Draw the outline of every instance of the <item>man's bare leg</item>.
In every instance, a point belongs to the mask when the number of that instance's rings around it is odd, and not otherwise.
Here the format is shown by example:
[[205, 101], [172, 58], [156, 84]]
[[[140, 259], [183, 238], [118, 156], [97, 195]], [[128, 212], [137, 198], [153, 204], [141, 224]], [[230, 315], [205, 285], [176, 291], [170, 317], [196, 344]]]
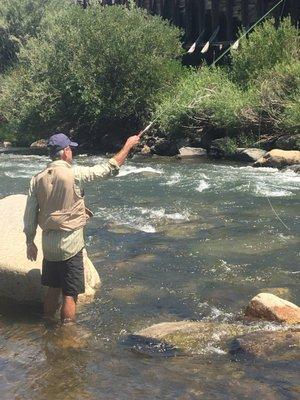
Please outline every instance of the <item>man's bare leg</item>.
[[76, 311], [76, 305], [77, 297], [63, 295], [63, 301], [61, 309], [61, 319], [62, 323], [74, 322], [75, 321]]
[[49, 318], [50, 319], [54, 317], [57, 310], [58, 310], [59, 306], [59, 299], [61, 291], [61, 289], [59, 288], [53, 288], [49, 287], [46, 293], [44, 301], [44, 317], [48, 319]]

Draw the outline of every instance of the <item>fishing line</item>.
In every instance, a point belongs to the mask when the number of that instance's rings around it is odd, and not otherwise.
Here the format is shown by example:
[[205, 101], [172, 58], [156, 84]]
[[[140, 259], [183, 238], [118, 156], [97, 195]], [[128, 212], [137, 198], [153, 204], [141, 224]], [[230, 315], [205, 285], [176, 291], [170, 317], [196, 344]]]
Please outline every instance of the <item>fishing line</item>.
[[290, 228], [285, 224], [276, 211], [273, 206], [268, 196], [266, 197], [272, 210], [277, 218], [288, 231], [290, 231]]

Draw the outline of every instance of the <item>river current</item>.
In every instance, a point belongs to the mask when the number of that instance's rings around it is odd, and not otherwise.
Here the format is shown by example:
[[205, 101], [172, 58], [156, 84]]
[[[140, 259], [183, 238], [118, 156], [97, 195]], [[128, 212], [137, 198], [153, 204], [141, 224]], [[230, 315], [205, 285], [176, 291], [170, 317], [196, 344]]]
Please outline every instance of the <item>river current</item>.
[[[0, 324], [0, 400], [23, 399], [38, 400], [101, 399], [106, 400], [201, 399], [205, 400], [262, 399], [298, 399], [300, 394], [299, 377], [299, 362], [292, 360], [270, 361], [265, 359], [247, 360], [235, 360], [217, 347], [209, 346], [203, 351], [190, 357], [165, 357], [134, 352], [122, 343], [122, 337], [152, 324], [166, 321], [195, 320], [230, 322], [238, 320], [250, 299], [259, 292], [271, 290], [285, 293], [287, 299], [299, 305], [300, 301], [299, 288], [300, 268], [299, 263], [299, 216], [300, 176], [291, 171], [283, 172], [270, 168], [255, 168], [241, 164], [186, 161], [164, 158], [134, 158], [125, 164], [117, 177], [86, 186], [87, 205], [96, 214], [86, 228], [86, 244], [88, 253], [101, 277], [102, 287], [96, 301], [80, 310], [74, 335], [88, 338], [85, 345], [71, 348], [61, 345], [59, 328], [44, 325], [39, 310], [11, 309], [2, 304]], [[27, 192], [30, 178], [49, 162], [46, 156], [16, 154], [4, 152], [0, 154], [0, 198], [8, 195]], [[93, 165], [102, 161], [106, 157], [81, 155], [76, 160], [78, 164]], [[274, 324], [262, 324], [262, 329], [277, 329]]]

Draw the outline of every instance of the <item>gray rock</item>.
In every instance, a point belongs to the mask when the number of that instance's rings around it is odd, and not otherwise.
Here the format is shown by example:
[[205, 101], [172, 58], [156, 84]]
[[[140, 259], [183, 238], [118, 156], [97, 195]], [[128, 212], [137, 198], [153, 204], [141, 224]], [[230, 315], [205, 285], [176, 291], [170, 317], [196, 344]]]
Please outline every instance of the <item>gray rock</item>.
[[43, 149], [47, 148], [47, 140], [45, 139], [40, 139], [34, 142], [30, 145], [30, 148], [36, 148]]
[[275, 145], [274, 147], [279, 149], [286, 150], [300, 150], [300, 134], [296, 134], [292, 135], [285, 135], [281, 136], [276, 140]]
[[278, 136], [272, 136], [266, 135], [268, 136], [264, 136], [259, 140], [255, 143], [254, 142], [254, 147], [260, 148], [266, 151], [269, 151], [275, 148], [276, 147], [275, 145], [276, 141], [278, 138]]
[[300, 164], [292, 164], [294, 165], [290, 165], [284, 168], [283, 167], [283, 171], [292, 171], [298, 173], [300, 173]]
[[300, 339], [300, 332], [299, 328], [294, 330], [280, 331], [263, 331], [247, 333], [234, 339], [229, 345], [230, 353], [238, 357], [251, 358], [263, 358], [264, 360], [273, 361], [295, 360], [299, 359]]
[[255, 162], [266, 154], [266, 151], [261, 149], [253, 148], [237, 148], [235, 152], [232, 156], [232, 158], [238, 161], [247, 162]]
[[207, 154], [206, 150], [202, 148], [187, 147], [183, 147], [179, 149], [179, 152], [178, 157], [181, 158], [200, 157], [207, 156]]
[[0, 142], [0, 147], [7, 148], [11, 147], [12, 145], [12, 143], [8, 141], [2, 141], [4, 142]]

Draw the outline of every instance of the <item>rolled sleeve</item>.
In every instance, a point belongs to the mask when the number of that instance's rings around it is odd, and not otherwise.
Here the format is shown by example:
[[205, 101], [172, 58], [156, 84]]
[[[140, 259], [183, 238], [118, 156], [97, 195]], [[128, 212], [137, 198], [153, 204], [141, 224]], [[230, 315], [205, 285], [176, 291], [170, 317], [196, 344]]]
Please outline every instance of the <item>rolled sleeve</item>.
[[91, 167], [79, 166], [74, 167], [74, 174], [75, 178], [80, 184], [82, 183], [100, 180], [115, 176], [119, 173], [119, 166], [117, 162], [114, 158], [112, 158], [106, 162]]
[[38, 214], [39, 208], [37, 198], [35, 193], [34, 184], [34, 178], [31, 180], [26, 205], [23, 219], [24, 225], [23, 233], [24, 232], [26, 236], [26, 242], [29, 243], [33, 242], [36, 235], [36, 233], [38, 222]]

